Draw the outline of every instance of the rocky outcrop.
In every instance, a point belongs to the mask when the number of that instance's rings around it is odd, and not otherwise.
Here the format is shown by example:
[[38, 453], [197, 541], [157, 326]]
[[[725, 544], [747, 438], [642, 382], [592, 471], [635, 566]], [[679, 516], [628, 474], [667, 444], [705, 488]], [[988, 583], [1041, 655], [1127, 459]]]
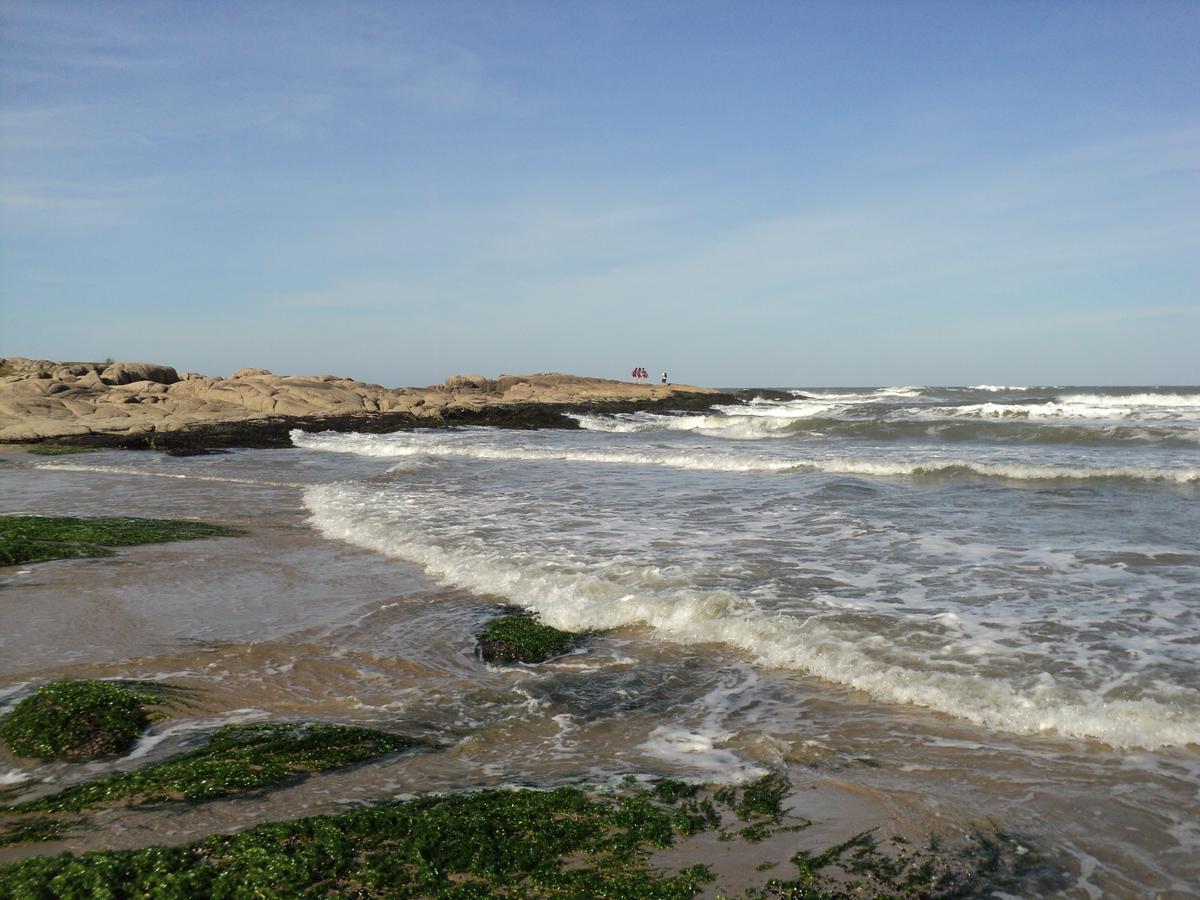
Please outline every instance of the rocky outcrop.
[[142, 381], [152, 382], [164, 385], [173, 384], [181, 380], [179, 375], [173, 367], [151, 363], [137, 362], [115, 363], [108, 366], [100, 373], [100, 379], [105, 383], [111, 385], [125, 385]]
[[224, 435], [213, 446], [286, 446], [286, 428], [315, 425], [371, 431], [444, 423], [494, 423], [518, 427], [570, 427], [562, 411], [593, 408], [612, 411], [665, 405], [672, 408], [731, 400], [708, 388], [636, 384], [564, 374], [503, 375], [494, 379], [481, 375], [453, 375], [437, 386], [393, 389], [334, 375], [297, 376], [277, 375], [260, 368], [241, 368], [228, 378], [178, 372], [171, 366], [149, 363], [62, 363], [22, 358], [0, 359], [0, 400], [0, 442], [33, 442], [69, 439], [73, 442], [115, 446], [180, 446], [187, 450], [203, 445], [203, 433]]

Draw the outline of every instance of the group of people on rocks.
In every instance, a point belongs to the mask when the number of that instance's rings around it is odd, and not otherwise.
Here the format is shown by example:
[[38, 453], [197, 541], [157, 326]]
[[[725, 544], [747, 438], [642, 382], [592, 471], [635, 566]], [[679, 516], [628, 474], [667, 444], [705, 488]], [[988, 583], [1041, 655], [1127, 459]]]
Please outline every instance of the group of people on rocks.
[[[631, 373], [634, 383], [649, 383], [649, 375], [647, 369], [643, 367], [635, 367]], [[668, 373], [664, 370], [661, 375], [661, 384], [668, 385]]]

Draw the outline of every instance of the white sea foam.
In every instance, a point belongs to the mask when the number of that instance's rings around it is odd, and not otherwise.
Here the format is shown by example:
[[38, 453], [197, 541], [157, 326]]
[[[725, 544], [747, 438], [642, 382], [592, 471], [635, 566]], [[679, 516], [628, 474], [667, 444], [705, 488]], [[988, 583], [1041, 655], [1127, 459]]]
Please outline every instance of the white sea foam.
[[[869, 633], [819, 617], [766, 613], [750, 601], [725, 590], [658, 586], [630, 576], [628, 560], [571, 561], [442, 529], [430, 530], [422, 515], [442, 517], [438, 510], [422, 510], [418, 498], [382, 500], [376, 488], [351, 484], [310, 486], [303, 495], [313, 523], [324, 535], [420, 564], [439, 582], [492, 596], [535, 610], [551, 625], [572, 630], [605, 629], [637, 624], [650, 627], [661, 639], [686, 644], [719, 642], [750, 654], [761, 665], [802, 671], [828, 681], [859, 689], [884, 702], [920, 705], [994, 729], [1029, 734], [1051, 732], [1065, 736], [1095, 739], [1121, 748], [1200, 744], [1200, 716], [1182, 703], [1166, 704], [1150, 699], [1110, 700], [1093, 691], [1060, 684], [1047, 673], [1021, 689], [1000, 678], [922, 667], [918, 661], [901, 664], [874, 647]], [[680, 749], [680, 736], [663, 735], [663, 749]], [[1200, 698], [1187, 691], [1192, 710]]]
[[1068, 394], [1057, 398], [1064, 403], [1102, 406], [1109, 407], [1200, 407], [1200, 394], [1148, 393], [1131, 394]]
[[1200, 408], [1184, 405], [1174, 406], [1167, 404], [1121, 404], [1120, 398], [1082, 397], [1076, 399], [1052, 401], [1040, 403], [1006, 403], [990, 402], [949, 406], [911, 407], [898, 411], [899, 415], [920, 419], [962, 418], [1042, 420], [1064, 419], [1069, 420], [1175, 422], [1186, 423], [1195, 421], [1200, 414]]
[[1028, 391], [1032, 389], [1028, 386], [989, 385], [987, 384], [972, 386], [968, 389], [973, 390], [993, 392], [1011, 392]]
[[844, 408], [844, 404], [838, 404], [805, 400], [798, 400], [783, 403], [769, 402], [739, 406], [721, 406], [715, 407], [724, 415], [710, 418], [763, 417], [785, 419], [801, 419], [827, 415]]
[[924, 459], [876, 459], [837, 457], [823, 458], [723, 452], [700, 449], [674, 450], [647, 448], [628, 450], [517, 446], [427, 438], [427, 436], [348, 434], [329, 432], [317, 434], [292, 431], [293, 443], [302, 448], [386, 458], [424, 457], [547, 462], [571, 462], [622, 465], [654, 465], [698, 471], [769, 473], [816, 471], [832, 474], [889, 477], [939, 477], [972, 476], [1026, 481], [1057, 480], [1118, 479], [1186, 484], [1200, 480], [1200, 467], [1167, 468], [1148, 466], [1082, 466], [1005, 462], [987, 462], [948, 458]]
[[185, 720], [167, 727], [160, 731], [154, 731], [143, 735], [131, 751], [126, 754], [124, 758], [129, 760], [142, 758], [150, 754], [161, 744], [168, 739], [183, 734], [212, 732], [216, 727], [262, 721], [269, 716], [264, 710], [250, 708], [234, 709], [217, 717]]
[[835, 389], [814, 388], [810, 389], [797, 389], [790, 392], [795, 396], [812, 400], [855, 403], [869, 403], [894, 398], [916, 397], [924, 393], [927, 389], [923, 387], [913, 386], [899, 386], [857, 391], [839, 391]]
[[744, 762], [732, 750], [719, 746], [722, 737], [669, 724], [656, 727], [639, 747], [643, 752], [669, 763], [675, 767], [688, 768], [704, 776], [706, 780], [724, 783], [745, 781], [766, 774], [766, 769]]
[[68, 463], [37, 463], [34, 468], [44, 470], [98, 473], [140, 477], [144, 476], [193, 481], [215, 482], [280, 487], [296, 488], [306, 486], [301, 482], [287, 482], [229, 476], [206, 475], [155, 471], [130, 467]]
[[660, 431], [690, 432], [727, 438], [751, 440], [774, 437], [784, 434], [795, 419], [818, 414], [814, 412], [791, 412], [778, 407], [770, 411], [746, 414], [685, 416], [669, 416], [648, 414], [616, 417], [577, 414], [573, 416], [585, 430], [612, 433], [638, 433]]

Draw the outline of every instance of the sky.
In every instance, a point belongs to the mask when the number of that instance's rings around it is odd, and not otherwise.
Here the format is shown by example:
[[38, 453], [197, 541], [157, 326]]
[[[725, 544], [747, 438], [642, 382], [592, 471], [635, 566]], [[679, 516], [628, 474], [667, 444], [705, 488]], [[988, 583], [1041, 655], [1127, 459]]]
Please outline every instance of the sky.
[[284, 373], [336, 373], [392, 386], [435, 384], [451, 373], [512, 374], [551, 370], [625, 379], [636, 364], [690, 384], [784, 386], [919, 384], [1200, 384], [1200, 2], [798, 2], [317, 2], [4, 2], [0, 4], [0, 355], [153, 361], [214, 375], [253, 365]]

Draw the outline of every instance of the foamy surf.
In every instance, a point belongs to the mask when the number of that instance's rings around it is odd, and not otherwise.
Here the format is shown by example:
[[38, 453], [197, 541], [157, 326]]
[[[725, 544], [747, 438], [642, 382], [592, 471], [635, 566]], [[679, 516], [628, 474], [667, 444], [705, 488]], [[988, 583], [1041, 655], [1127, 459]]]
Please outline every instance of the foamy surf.
[[310, 486], [303, 495], [313, 526], [326, 536], [422, 565], [430, 576], [446, 585], [493, 597], [537, 611], [550, 625], [575, 630], [646, 626], [660, 639], [683, 644], [721, 644], [745, 652], [760, 665], [801, 671], [827, 681], [861, 690], [881, 702], [918, 705], [992, 729], [1025, 734], [1051, 733], [1067, 737], [1094, 739], [1121, 748], [1200, 744], [1200, 697], [1185, 688], [1175, 691], [1181, 702], [1167, 703], [1148, 698], [1112, 699], [1043, 674], [1021, 687], [983, 674], [922, 667], [914, 660], [903, 665], [888, 657], [887, 647], [874, 654], [872, 633], [815, 615], [806, 617], [766, 612], [751, 600], [721, 589], [704, 590], [643, 577], [648, 568], [622, 560], [581, 560], [525, 551], [450, 531], [430, 532], [423, 525], [427, 516], [441, 516], [437, 510], [419, 510], [430, 495], [387, 500], [369, 488], [354, 484]]
[[452, 436], [421, 434], [370, 435], [329, 432], [314, 434], [294, 430], [290, 437], [296, 446], [308, 449], [383, 458], [453, 458], [504, 461], [555, 462], [619, 465], [652, 465], [696, 471], [739, 473], [817, 472], [868, 477], [982, 477], [1017, 481], [1120, 480], [1185, 484], [1200, 481], [1200, 467], [1170, 469], [1146, 466], [1078, 466], [1007, 462], [983, 462], [964, 459], [869, 459], [842, 457], [825, 458], [731, 453], [700, 449], [676, 450], [643, 447], [635, 451], [575, 448], [498, 445], [475, 439], [462, 441]]
[[205, 475], [189, 473], [154, 471], [131, 467], [69, 463], [48, 462], [35, 464], [34, 468], [49, 471], [92, 473], [137, 477], [152, 477], [191, 481], [227, 483], [263, 486], [293, 488], [304, 487], [306, 483], [279, 481], [256, 478], [242, 478], [230, 475]]

